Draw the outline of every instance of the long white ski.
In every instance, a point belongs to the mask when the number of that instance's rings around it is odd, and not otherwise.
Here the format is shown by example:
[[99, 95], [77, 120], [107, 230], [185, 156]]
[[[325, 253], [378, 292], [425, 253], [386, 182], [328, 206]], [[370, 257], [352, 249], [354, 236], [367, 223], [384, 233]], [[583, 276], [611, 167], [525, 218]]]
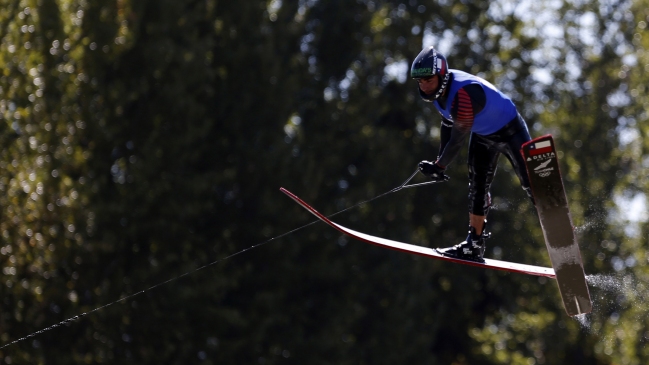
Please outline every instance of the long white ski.
[[484, 259], [485, 263], [454, 258], [441, 255], [431, 248], [414, 245], [378, 237], [355, 231], [333, 222], [294, 194], [283, 188], [279, 189], [308, 211], [324, 222], [341, 232], [355, 239], [382, 247], [441, 260], [472, 266], [505, 271], [536, 276], [540, 276], [554, 278], [555, 274], [553, 269], [549, 268], [490, 259]]

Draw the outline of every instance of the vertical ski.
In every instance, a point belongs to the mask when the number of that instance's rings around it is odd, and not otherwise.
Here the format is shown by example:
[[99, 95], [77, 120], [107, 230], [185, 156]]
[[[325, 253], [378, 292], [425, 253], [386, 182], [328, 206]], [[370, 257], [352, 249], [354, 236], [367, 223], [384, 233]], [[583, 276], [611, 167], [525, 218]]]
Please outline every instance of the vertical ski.
[[552, 135], [546, 135], [534, 139], [522, 145], [521, 152], [526, 162], [532, 193], [534, 198], [544, 237], [566, 312], [571, 316], [587, 313], [593, 309], [586, 280], [581, 256], [571, 219], [568, 203], [561, 176], [554, 143]]

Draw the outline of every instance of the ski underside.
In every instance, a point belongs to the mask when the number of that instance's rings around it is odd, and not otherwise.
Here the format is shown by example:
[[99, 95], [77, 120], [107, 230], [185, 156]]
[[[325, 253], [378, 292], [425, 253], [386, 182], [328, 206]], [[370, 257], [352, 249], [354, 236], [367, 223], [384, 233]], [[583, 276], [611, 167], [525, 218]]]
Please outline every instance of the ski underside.
[[441, 260], [472, 266], [543, 277], [555, 278], [555, 271], [551, 268], [507, 262], [493, 259], [484, 259], [484, 263], [454, 258], [441, 255], [431, 248], [419, 246], [378, 237], [355, 231], [335, 223], [319, 212], [294, 194], [284, 188], [280, 188], [281, 191], [319, 219], [344, 234], [361, 241], [382, 247]]
[[592, 304], [586, 279], [579, 247], [573, 226], [557, 158], [554, 141], [551, 135], [546, 135], [534, 139], [524, 144], [521, 150], [526, 163], [531, 188], [547, 247], [566, 312], [571, 316], [588, 313], [592, 310]]

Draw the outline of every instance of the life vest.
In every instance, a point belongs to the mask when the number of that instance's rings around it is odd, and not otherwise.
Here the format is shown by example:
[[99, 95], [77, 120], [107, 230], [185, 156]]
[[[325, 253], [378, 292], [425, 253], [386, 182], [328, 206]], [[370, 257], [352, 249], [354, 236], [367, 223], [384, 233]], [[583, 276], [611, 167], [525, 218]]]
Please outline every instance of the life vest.
[[480, 135], [488, 135], [497, 131], [515, 118], [518, 113], [516, 107], [510, 98], [497, 89], [494, 85], [481, 78], [459, 70], [451, 69], [452, 82], [448, 91], [445, 108], [440, 107], [439, 100], [434, 101], [435, 107], [444, 118], [454, 123], [454, 121], [451, 115], [451, 106], [459, 90], [463, 87], [470, 84], [476, 84], [481, 86], [485, 93], [486, 101], [483, 110], [474, 116], [474, 122], [471, 131]]

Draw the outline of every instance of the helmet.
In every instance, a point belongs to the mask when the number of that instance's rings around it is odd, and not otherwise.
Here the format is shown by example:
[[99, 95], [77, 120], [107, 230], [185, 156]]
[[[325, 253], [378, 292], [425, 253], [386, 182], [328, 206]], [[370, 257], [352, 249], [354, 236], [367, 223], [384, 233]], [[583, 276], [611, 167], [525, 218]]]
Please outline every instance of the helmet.
[[425, 78], [436, 75], [440, 75], [440, 85], [437, 90], [429, 94], [425, 94], [420, 88], [420, 96], [427, 101], [432, 101], [440, 97], [448, 84], [450, 74], [447, 61], [445, 57], [434, 49], [435, 48], [431, 46], [422, 50], [412, 63], [411, 70], [411, 77], [414, 79], [418, 79]]

